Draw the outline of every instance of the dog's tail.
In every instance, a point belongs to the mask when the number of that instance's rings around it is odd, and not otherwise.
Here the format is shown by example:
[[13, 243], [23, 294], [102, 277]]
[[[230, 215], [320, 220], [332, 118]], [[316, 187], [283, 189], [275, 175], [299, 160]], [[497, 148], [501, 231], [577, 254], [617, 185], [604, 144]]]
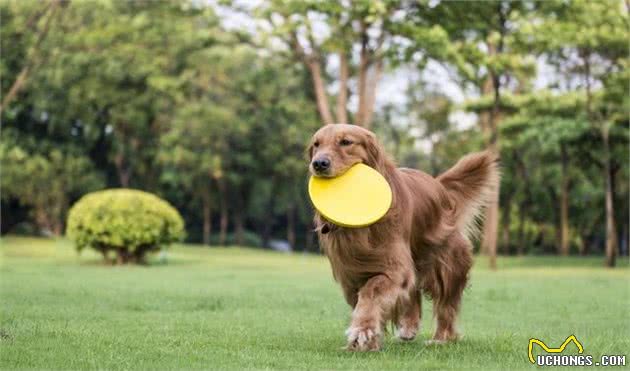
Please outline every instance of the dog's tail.
[[455, 217], [458, 228], [463, 231], [468, 238], [472, 239], [478, 235], [480, 219], [483, 209], [491, 203], [496, 201], [500, 179], [500, 174], [498, 164], [498, 156], [490, 151], [484, 151], [465, 156], [461, 159], [451, 168], [437, 178], [446, 189], [455, 208]]

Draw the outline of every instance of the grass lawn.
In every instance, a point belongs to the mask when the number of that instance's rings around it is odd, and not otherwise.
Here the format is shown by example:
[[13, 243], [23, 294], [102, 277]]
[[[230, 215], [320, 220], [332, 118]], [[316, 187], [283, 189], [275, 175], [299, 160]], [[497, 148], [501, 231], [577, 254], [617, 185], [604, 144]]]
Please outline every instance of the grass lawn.
[[582, 342], [585, 354], [592, 354], [597, 362], [602, 354], [630, 354], [630, 273], [627, 260], [621, 262], [622, 267], [612, 270], [602, 268], [603, 258], [568, 258], [536, 257], [500, 259], [498, 272], [487, 271], [485, 261], [477, 260], [470, 288], [466, 290], [460, 326], [465, 336], [459, 343], [442, 346], [424, 346], [433, 328], [430, 306], [425, 299], [422, 334], [414, 342], [402, 343], [387, 335], [382, 352], [362, 354], [342, 351], [349, 311], [323, 257], [235, 248], [176, 247], [170, 251], [168, 265], [114, 267], [103, 265], [97, 256], [86, 252], [79, 258], [68, 241], [10, 237], [1, 239], [0, 302], [0, 369], [75, 369], [369, 369], [533, 369], [527, 358], [528, 339], [535, 336], [555, 348], [573, 333]]

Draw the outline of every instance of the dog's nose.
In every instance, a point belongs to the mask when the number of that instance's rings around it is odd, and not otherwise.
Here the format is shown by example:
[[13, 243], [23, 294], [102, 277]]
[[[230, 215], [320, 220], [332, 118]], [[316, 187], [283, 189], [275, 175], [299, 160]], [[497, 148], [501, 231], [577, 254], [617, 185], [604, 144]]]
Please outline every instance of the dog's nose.
[[329, 169], [331, 164], [329, 159], [325, 157], [321, 157], [323, 158], [314, 159], [312, 164], [315, 171], [319, 172], [323, 172]]

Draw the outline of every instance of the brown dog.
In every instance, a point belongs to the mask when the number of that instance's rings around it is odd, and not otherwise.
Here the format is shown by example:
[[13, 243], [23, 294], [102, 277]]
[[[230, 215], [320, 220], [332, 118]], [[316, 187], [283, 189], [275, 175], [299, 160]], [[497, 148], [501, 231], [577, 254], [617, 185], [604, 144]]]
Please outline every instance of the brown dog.
[[392, 206], [386, 215], [376, 223], [364, 228], [346, 228], [335, 226], [316, 213], [315, 221], [321, 245], [331, 264], [334, 277], [341, 285], [346, 300], [353, 308], [351, 324], [347, 332], [348, 349], [362, 351], [379, 349], [385, 322], [391, 319], [396, 327], [398, 337], [404, 340], [413, 340], [419, 328], [421, 312], [421, 293], [428, 294], [433, 301], [433, 311], [437, 321], [437, 327], [432, 341], [439, 343], [458, 339], [455, 322], [472, 263], [471, 244], [469, 240], [475, 233], [476, 221], [481, 209], [495, 197], [499, 181], [499, 175], [496, 156], [489, 152], [471, 154], [461, 159], [455, 166], [436, 178], [417, 170], [397, 168], [380, 146], [373, 133], [358, 126], [342, 124], [326, 125], [314, 134], [308, 150], [310, 158], [310, 171], [314, 176], [335, 177], [343, 173], [356, 163], [363, 163], [379, 171], [389, 181], [393, 194]]

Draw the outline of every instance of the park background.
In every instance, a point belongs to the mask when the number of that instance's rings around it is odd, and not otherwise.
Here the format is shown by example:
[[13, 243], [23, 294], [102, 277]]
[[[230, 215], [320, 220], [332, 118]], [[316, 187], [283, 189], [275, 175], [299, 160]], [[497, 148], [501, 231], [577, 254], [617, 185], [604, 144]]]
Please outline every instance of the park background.
[[[418, 360], [413, 348], [388, 345], [382, 358], [358, 358], [339, 353], [347, 311], [320, 254], [312, 224], [312, 208], [306, 193], [307, 163], [304, 152], [310, 136], [325, 123], [348, 122], [372, 129], [399, 164], [436, 175], [453, 165], [463, 154], [488, 148], [500, 154], [503, 177], [498, 202], [489, 208], [481, 239], [474, 244], [478, 258], [462, 321], [470, 337], [454, 348], [431, 351], [418, 346], [426, 366], [458, 368], [456, 353], [471, 367], [527, 367], [524, 339], [545, 335], [558, 344], [575, 331], [591, 336], [583, 340], [606, 351], [630, 349], [628, 257], [629, 185], [628, 84], [629, 80], [628, 1], [613, 0], [589, 1], [244, 1], [0, 0], [0, 64], [1, 102], [0, 169], [2, 253], [2, 357], [11, 367], [96, 368], [197, 368], [202, 367], [235, 368], [409, 368]], [[169, 250], [167, 261], [153, 256], [148, 267], [108, 267], [89, 251], [77, 258], [72, 242], [64, 237], [69, 209], [86, 193], [111, 188], [132, 188], [154, 193], [178, 209], [185, 223], [186, 241]], [[219, 323], [232, 323], [238, 317], [234, 338]], [[304, 252], [284, 257], [265, 248]], [[430, 312], [425, 317], [425, 334], [430, 331]]]

